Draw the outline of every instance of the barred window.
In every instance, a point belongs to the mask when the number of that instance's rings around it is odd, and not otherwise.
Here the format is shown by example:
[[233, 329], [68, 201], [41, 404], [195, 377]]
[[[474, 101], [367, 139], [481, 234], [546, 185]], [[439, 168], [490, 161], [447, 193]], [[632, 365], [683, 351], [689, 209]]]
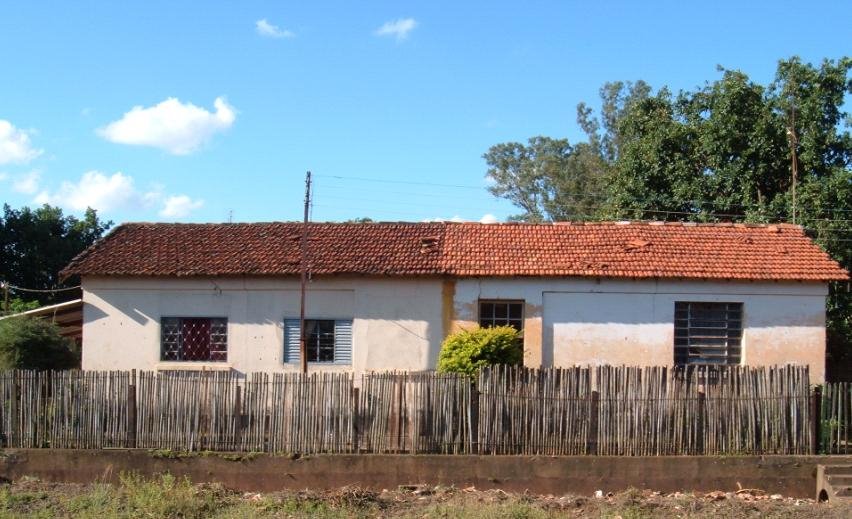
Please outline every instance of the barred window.
[[741, 356], [742, 323], [743, 303], [693, 302], [675, 302], [675, 311], [674, 361], [676, 365], [698, 364], [707, 365], [735, 365], [740, 363]]
[[227, 360], [227, 318], [200, 318], [162, 317], [161, 322], [161, 361], [196, 361], [223, 362]]
[[479, 324], [481, 327], [510, 326], [514, 327], [519, 332], [523, 330], [523, 310], [524, 302], [515, 300], [480, 300], [479, 305]]
[[[345, 365], [350, 365], [352, 356], [352, 319], [305, 319], [305, 336], [307, 360], [311, 363], [323, 363]], [[299, 362], [300, 354], [299, 330], [300, 321], [296, 319], [284, 319], [284, 361], [288, 363]]]

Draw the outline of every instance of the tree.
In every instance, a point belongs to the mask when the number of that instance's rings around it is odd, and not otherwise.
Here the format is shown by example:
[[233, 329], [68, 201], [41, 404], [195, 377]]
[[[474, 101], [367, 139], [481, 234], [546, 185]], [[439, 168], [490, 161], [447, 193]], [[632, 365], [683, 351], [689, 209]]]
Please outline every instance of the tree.
[[[71, 216], [64, 216], [61, 208], [45, 205], [34, 210], [27, 207], [17, 210], [4, 205], [2, 218], [0, 218], [0, 278], [15, 286], [45, 290], [71, 286], [79, 280], [68, 280], [63, 283], [58, 279], [59, 271], [67, 265], [71, 259], [99, 239], [113, 223], [100, 220], [95, 210], [87, 209], [82, 219]], [[22, 292], [14, 295], [30, 300], [37, 300], [42, 304], [57, 303], [80, 295], [72, 293], [26, 293]]]
[[438, 363], [438, 371], [464, 374], [472, 378], [476, 376], [480, 368], [496, 364], [520, 364], [523, 358], [523, 353], [518, 332], [515, 328], [508, 326], [477, 328], [470, 330], [463, 330], [450, 335], [443, 341]]
[[[601, 90], [601, 114], [597, 118], [584, 102], [577, 107], [577, 121], [587, 135], [587, 142], [561, 147], [523, 147], [515, 143], [497, 144], [485, 156], [488, 167], [487, 176], [495, 182], [490, 192], [509, 199], [525, 212], [519, 218], [533, 221], [564, 219], [642, 219], [702, 221], [793, 222], [802, 225], [830, 255], [848, 269], [852, 267], [852, 121], [844, 108], [844, 97], [852, 93], [852, 59], [846, 57], [813, 65], [794, 57], [779, 62], [774, 80], [767, 85], [756, 84], [744, 72], [720, 68], [721, 77], [700, 87], [674, 95], [664, 87], [655, 92], [645, 83], [607, 83]], [[852, 362], [852, 297], [845, 282], [831, 284], [826, 311], [831, 360], [847, 358]], [[570, 167], [568, 158], [583, 148], [596, 158], [586, 160], [587, 168]], [[798, 170], [794, 199], [793, 156]], [[548, 168], [541, 166], [543, 156], [555, 164]], [[535, 137], [535, 143], [550, 143], [549, 137]], [[555, 186], [572, 185], [571, 194]]]
[[44, 319], [23, 317], [16, 317], [0, 320], [0, 369], [35, 369], [39, 370], [56, 369], [70, 369], [79, 366], [79, 359], [72, 347], [72, 342], [60, 335], [58, 326]]
[[572, 147], [567, 140], [544, 137], [532, 137], [526, 145], [514, 142], [499, 144], [490, 148], [484, 156], [489, 168], [487, 174], [492, 183], [489, 189], [492, 194], [508, 199], [525, 211], [512, 219], [534, 221], [557, 219], [584, 219], [594, 211], [594, 201], [581, 194], [601, 189], [604, 179], [601, 174], [603, 169], [598, 156], [590, 145], [584, 143]]

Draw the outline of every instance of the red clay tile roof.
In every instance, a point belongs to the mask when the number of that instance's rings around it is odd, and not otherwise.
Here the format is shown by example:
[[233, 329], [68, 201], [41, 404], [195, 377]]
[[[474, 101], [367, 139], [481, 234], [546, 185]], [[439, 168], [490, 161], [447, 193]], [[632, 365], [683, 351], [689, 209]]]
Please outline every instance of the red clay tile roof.
[[[800, 227], [785, 224], [771, 225], [606, 222], [579, 224], [378, 223], [357, 224], [311, 223], [309, 232], [310, 270], [313, 275], [337, 275], [344, 274], [410, 276], [434, 275], [464, 276], [555, 276], [823, 281], [848, 279], [848, 273], [808, 238]], [[207, 224], [162, 224], [134, 223], [119, 226], [106, 237], [76, 257], [62, 275], [161, 276], [292, 275], [299, 274], [299, 242], [302, 228], [300, 223]]]

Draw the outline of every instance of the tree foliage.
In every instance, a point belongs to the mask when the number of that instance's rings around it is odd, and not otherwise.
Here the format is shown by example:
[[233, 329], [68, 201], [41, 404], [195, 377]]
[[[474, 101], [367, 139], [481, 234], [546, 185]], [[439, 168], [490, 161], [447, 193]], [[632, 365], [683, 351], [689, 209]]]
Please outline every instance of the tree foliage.
[[[81, 220], [71, 215], [65, 216], [60, 208], [46, 205], [36, 209], [25, 207], [17, 210], [5, 205], [0, 220], [0, 279], [16, 286], [41, 290], [60, 288], [77, 282], [71, 279], [64, 283], [59, 280], [59, 271], [67, 265], [71, 259], [100, 238], [113, 223], [100, 220], [95, 210], [88, 208]], [[80, 295], [72, 293], [21, 293], [15, 295], [29, 301], [37, 300], [41, 304], [57, 303]]]
[[[601, 90], [601, 106], [599, 115], [582, 102], [577, 108], [577, 122], [587, 135], [587, 141], [572, 145], [566, 140], [535, 136], [526, 147], [516, 143], [495, 144], [485, 155], [492, 193], [509, 199], [524, 212], [516, 218], [529, 221], [640, 219], [701, 221], [794, 222], [802, 225], [829, 254], [849, 270], [852, 266], [852, 121], [844, 108], [844, 98], [852, 93], [852, 59], [846, 57], [813, 65], [794, 57], [779, 62], [774, 80], [765, 86], [750, 79], [744, 72], [719, 68], [720, 77], [697, 88], [675, 94], [663, 87], [655, 91], [643, 81], [606, 83]], [[828, 306], [828, 330], [832, 355], [852, 355], [852, 297], [845, 282], [831, 285]], [[796, 151], [798, 172], [794, 220], [792, 165], [792, 150]]]
[[23, 317], [16, 317], [0, 320], [0, 369], [35, 369], [39, 370], [54, 369], [70, 369], [79, 366], [79, 359], [72, 347], [72, 342], [60, 335], [58, 326], [44, 319]]
[[482, 367], [497, 364], [520, 364], [523, 358], [523, 353], [518, 332], [514, 328], [507, 326], [480, 328], [459, 331], [448, 336], [443, 342], [438, 363], [438, 371], [464, 374], [470, 377], [474, 377]]

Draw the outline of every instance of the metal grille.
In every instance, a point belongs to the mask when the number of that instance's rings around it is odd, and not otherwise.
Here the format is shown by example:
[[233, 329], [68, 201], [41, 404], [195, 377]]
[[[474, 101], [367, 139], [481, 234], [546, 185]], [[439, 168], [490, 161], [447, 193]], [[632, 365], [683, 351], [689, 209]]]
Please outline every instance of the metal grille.
[[519, 331], [523, 331], [523, 311], [524, 301], [518, 301], [494, 300], [488, 301], [483, 300], [479, 302], [479, 323], [481, 327], [507, 326], [511, 326]]
[[682, 365], [692, 364], [713, 365], [736, 365], [741, 363], [742, 315], [743, 303], [693, 302], [675, 302], [675, 321], [674, 356], [675, 364]]
[[161, 360], [168, 361], [198, 361], [223, 362], [227, 360], [227, 318], [194, 318], [164, 317], [161, 321]]
[[334, 362], [335, 342], [335, 320], [305, 320], [306, 351], [308, 362]]

